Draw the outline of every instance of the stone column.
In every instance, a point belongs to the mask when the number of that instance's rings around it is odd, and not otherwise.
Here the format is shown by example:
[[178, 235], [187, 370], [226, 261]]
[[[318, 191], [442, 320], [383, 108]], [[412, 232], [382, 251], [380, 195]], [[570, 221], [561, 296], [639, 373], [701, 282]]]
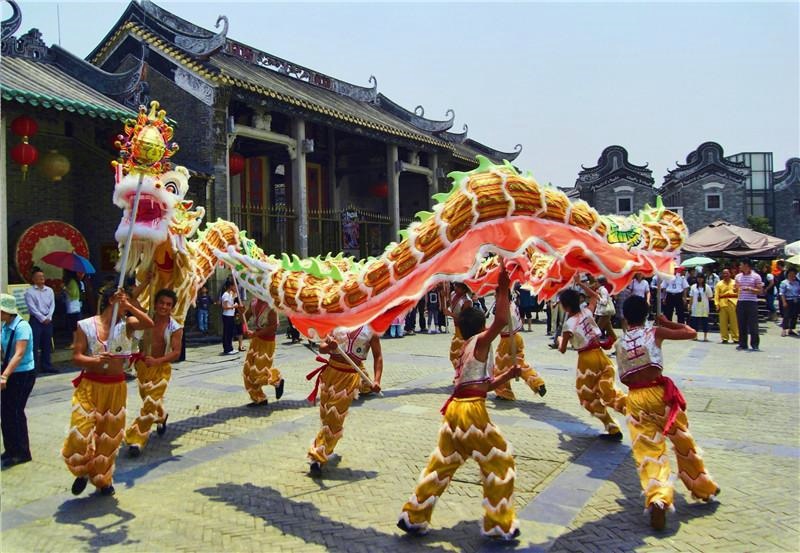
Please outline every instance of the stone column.
[[386, 167], [388, 191], [388, 207], [389, 217], [391, 221], [391, 240], [398, 240], [400, 227], [399, 206], [399, 187], [398, 156], [398, 147], [394, 144], [387, 144], [387, 169]]
[[303, 148], [303, 142], [305, 138], [305, 120], [298, 118], [292, 120], [293, 134], [296, 141], [296, 155], [292, 162], [292, 177], [293, 201], [295, 216], [295, 234], [296, 238], [295, 247], [296, 252], [301, 258], [308, 257], [308, 221], [307, 188], [306, 155]]
[[432, 153], [430, 156], [430, 168], [432, 172], [432, 176], [427, 183], [429, 184], [428, 191], [428, 197], [429, 207], [433, 206], [433, 201], [432, 196], [439, 192], [438, 181], [438, 173], [439, 169], [438, 158], [438, 153]]
[[343, 207], [341, 204], [341, 199], [338, 188], [339, 185], [336, 173], [336, 150], [335, 129], [331, 128], [328, 128], [328, 165], [329, 185], [333, 201], [332, 206], [333, 210], [340, 211]]
[[4, 260], [0, 263], [0, 292], [7, 293], [8, 277], [8, 265], [11, 261], [8, 255], [8, 237], [7, 196], [8, 178], [7, 171], [6, 148], [7, 118], [4, 113], [0, 119], [0, 176], [2, 176], [2, 184], [0, 184], [0, 260]]

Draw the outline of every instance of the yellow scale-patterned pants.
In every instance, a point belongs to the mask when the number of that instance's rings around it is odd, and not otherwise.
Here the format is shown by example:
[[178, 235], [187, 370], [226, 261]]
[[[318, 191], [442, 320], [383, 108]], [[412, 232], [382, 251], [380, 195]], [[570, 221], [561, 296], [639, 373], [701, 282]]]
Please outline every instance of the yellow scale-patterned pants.
[[316, 461], [322, 464], [326, 463], [343, 434], [343, 426], [350, 404], [358, 396], [361, 377], [346, 363], [342, 363], [329, 359], [328, 366], [321, 372], [319, 384], [319, 397], [321, 428], [308, 451], [309, 461]]
[[[526, 363], [524, 353], [524, 341], [520, 334], [516, 333], [511, 337], [501, 337], [495, 356], [495, 362], [494, 375], [497, 376], [512, 367], [513, 363], [511, 347], [512, 338], [516, 344], [516, 357], [517, 365], [522, 368], [522, 372], [521, 376], [533, 392], [538, 392], [544, 381], [534, 369]], [[499, 398], [510, 400], [515, 400], [515, 395], [511, 387], [511, 382], [510, 380], [494, 389], [496, 394]]]
[[409, 527], [425, 533], [428, 529], [436, 500], [446, 489], [457, 469], [469, 458], [473, 458], [480, 466], [484, 495], [483, 505], [485, 510], [482, 526], [482, 535], [510, 538], [518, 525], [513, 504], [513, 496], [515, 476], [515, 465], [512, 450], [500, 432], [490, 421], [483, 397], [482, 398], [453, 399], [448, 406], [438, 437], [438, 445], [431, 455], [427, 466], [423, 471], [414, 492], [402, 508], [401, 517]]
[[276, 344], [274, 339], [268, 340], [255, 337], [250, 339], [250, 344], [243, 368], [243, 378], [245, 388], [253, 402], [260, 403], [268, 400], [262, 388], [267, 385], [277, 386], [283, 378], [280, 371], [272, 366]]
[[70, 429], [62, 449], [62, 455], [70, 472], [77, 477], [88, 477], [93, 485], [100, 489], [112, 485], [115, 461], [124, 433], [126, 410], [127, 388], [125, 381], [114, 383], [100, 383], [83, 378], [73, 394]]
[[608, 406], [622, 414], [626, 414], [626, 395], [615, 387], [616, 371], [611, 361], [602, 349], [597, 348], [579, 352], [578, 357], [576, 381], [576, 391], [581, 404], [589, 413], [600, 420], [609, 434], [619, 433], [620, 429], [608, 412]]
[[698, 449], [692, 436], [689, 432], [686, 414], [681, 410], [666, 436], [663, 433], [668, 409], [663, 400], [664, 389], [661, 385], [654, 387], [630, 390], [627, 397], [628, 425], [632, 442], [632, 452], [636, 463], [645, 500], [645, 507], [649, 508], [653, 503], [665, 508], [672, 508], [674, 491], [669, 459], [666, 454], [666, 437], [671, 441], [677, 458], [678, 474], [693, 496], [699, 499], [707, 500], [717, 493], [718, 487], [706, 470]]
[[125, 434], [125, 441], [128, 446], [134, 445], [143, 449], [147, 444], [152, 425], [165, 423], [166, 417], [166, 412], [163, 405], [163, 401], [171, 375], [171, 365], [167, 363], [148, 367], [143, 361], [139, 360], [135, 364], [140, 397], [143, 401], [139, 416], [133, 422]]
[[450, 352], [450, 359], [452, 364], [454, 368], [456, 368], [463, 348], [464, 341], [460, 330], [456, 324], [455, 329], [453, 337], [451, 341]]

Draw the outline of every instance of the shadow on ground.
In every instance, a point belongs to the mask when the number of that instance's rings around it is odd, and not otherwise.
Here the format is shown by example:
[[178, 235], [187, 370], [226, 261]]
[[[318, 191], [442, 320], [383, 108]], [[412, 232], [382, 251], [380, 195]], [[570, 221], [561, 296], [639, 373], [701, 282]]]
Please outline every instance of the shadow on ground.
[[[85, 550], [95, 553], [107, 547], [133, 545], [140, 541], [128, 539], [128, 524], [135, 519], [135, 515], [121, 509], [115, 497], [103, 497], [94, 492], [91, 496], [67, 500], [60, 505], [54, 517], [59, 524], [77, 525], [90, 535], [82, 537], [76, 529], [74, 539], [85, 543]], [[95, 519], [100, 519], [96, 523], [90, 522]]]

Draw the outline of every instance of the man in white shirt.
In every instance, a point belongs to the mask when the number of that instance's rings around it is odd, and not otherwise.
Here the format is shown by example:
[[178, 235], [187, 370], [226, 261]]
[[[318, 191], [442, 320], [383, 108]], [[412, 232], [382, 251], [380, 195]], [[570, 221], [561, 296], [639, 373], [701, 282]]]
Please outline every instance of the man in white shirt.
[[223, 330], [223, 355], [232, 355], [236, 354], [233, 347], [233, 339], [235, 332], [235, 316], [236, 306], [233, 300], [237, 297], [236, 290], [236, 286], [232, 279], [227, 281], [225, 291], [221, 297]]
[[667, 281], [662, 282], [662, 289], [666, 292], [662, 299], [665, 318], [671, 321], [674, 313], [677, 313], [677, 319], [679, 324], [685, 324], [686, 320], [686, 313], [687, 291], [689, 287], [688, 281], [682, 274], [682, 268], [676, 268], [674, 277]]
[[55, 308], [55, 299], [53, 289], [45, 285], [45, 275], [40, 269], [35, 268], [32, 275], [33, 285], [26, 290], [24, 297], [30, 316], [30, 323], [33, 334], [33, 350], [36, 370], [39, 374], [58, 373], [51, 365], [51, 353], [53, 333], [52, 319]]

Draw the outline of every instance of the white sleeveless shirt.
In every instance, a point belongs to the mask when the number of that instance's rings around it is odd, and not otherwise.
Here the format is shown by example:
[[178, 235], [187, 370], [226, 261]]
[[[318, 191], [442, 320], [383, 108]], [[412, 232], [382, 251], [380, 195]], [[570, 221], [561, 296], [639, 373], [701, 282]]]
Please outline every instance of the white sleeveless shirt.
[[475, 360], [474, 351], [478, 336], [476, 335], [465, 342], [460, 359], [456, 368], [456, 374], [454, 380], [454, 389], [471, 384], [483, 383], [491, 380], [494, 369], [494, 355], [491, 346], [489, 348], [486, 361]]
[[602, 337], [602, 333], [595, 321], [590, 310], [583, 306], [579, 314], [568, 317], [564, 324], [564, 328], [562, 334], [567, 331], [571, 333], [571, 345], [580, 352], [581, 351], [599, 344]]
[[86, 334], [90, 355], [97, 356], [102, 353], [106, 352], [110, 353], [113, 357], [130, 357], [133, 352], [133, 339], [127, 335], [127, 323], [124, 317], [119, 320], [105, 342], [100, 341], [98, 337], [97, 317], [92, 317], [78, 321], [78, 327]]
[[366, 360], [368, 354], [370, 349], [370, 343], [373, 333], [369, 326], [365, 325], [349, 332], [335, 332], [334, 337], [339, 345], [339, 349], [345, 352], [352, 357], [362, 361]]
[[656, 342], [655, 329], [651, 323], [643, 327], [632, 328], [623, 334], [622, 338], [616, 345], [617, 361], [620, 379], [652, 366], [663, 370], [663, 352]]

